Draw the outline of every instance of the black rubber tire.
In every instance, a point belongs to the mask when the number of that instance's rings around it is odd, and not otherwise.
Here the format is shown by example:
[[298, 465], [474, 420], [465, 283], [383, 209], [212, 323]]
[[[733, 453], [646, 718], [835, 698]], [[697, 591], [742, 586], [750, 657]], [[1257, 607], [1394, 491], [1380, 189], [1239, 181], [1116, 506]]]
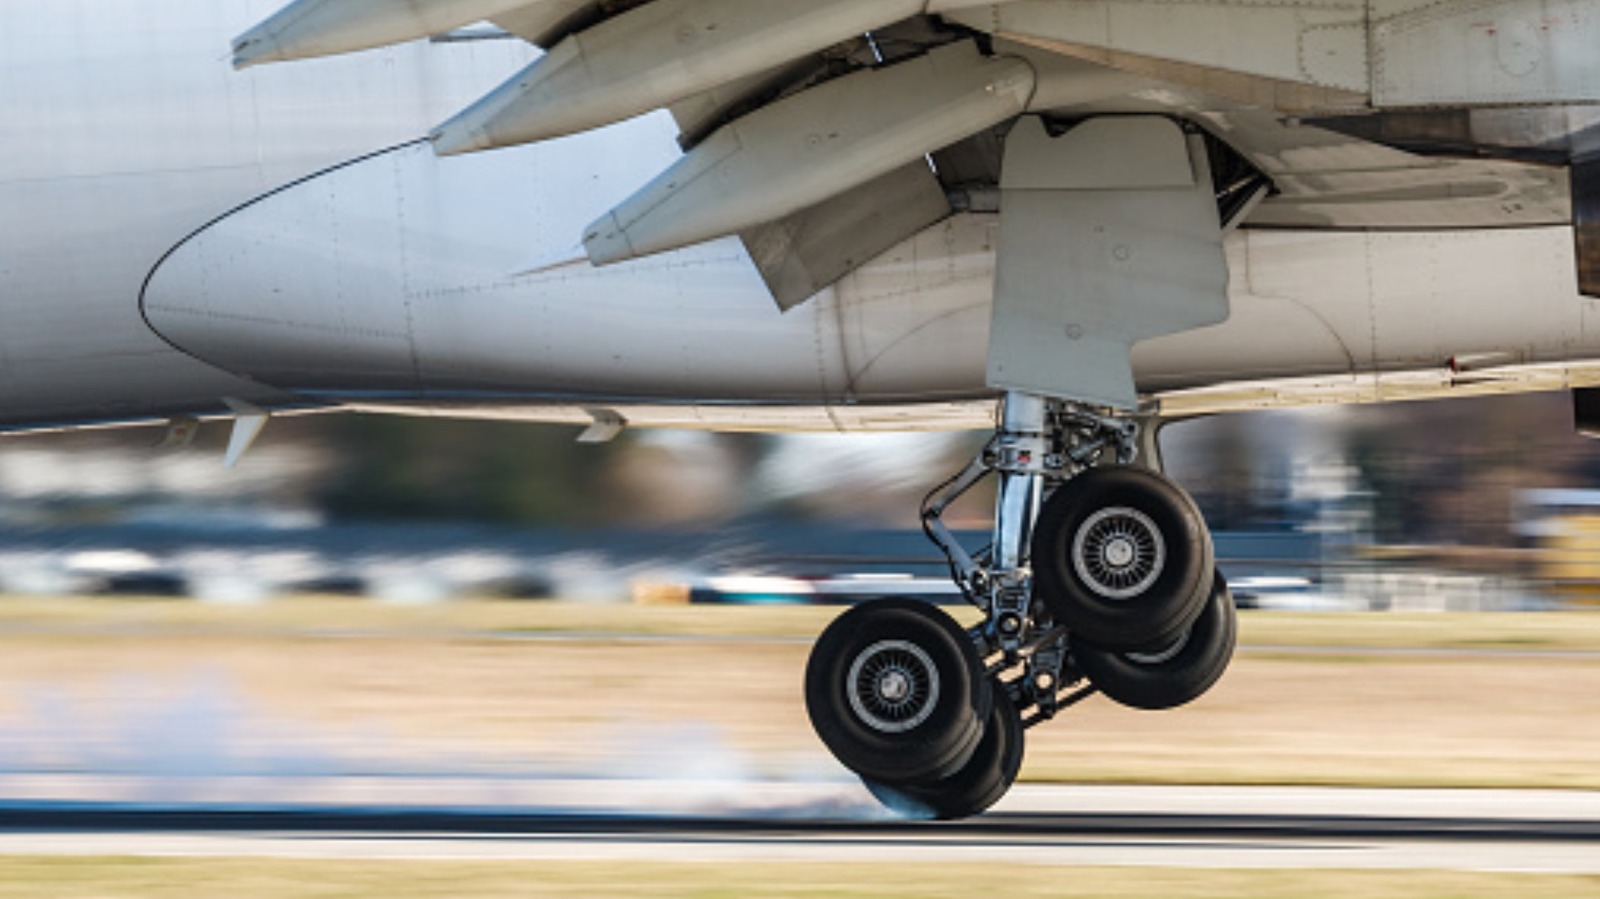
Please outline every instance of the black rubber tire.
[[1208, 691], [1222, 676], [1233, 656], [1237, 638], [1237, 614], [1231, 594], [1221, 573], [1216, 571], [1210, 598], [1201, 615], [1190, 628], [1181, 647], [1169, 657], [1149, 657], [1104, 649], [1075, 641], [1072, 651], [1075, 664], [1094, 686], [1109, 698], [1125, 706], [1148, 710], [1170, 709], [1193, 701]]
[[1000, 800], [1015, 782], [1024, 756], [1024, 732], [1019, 712], [1001, 687], [994, 685], [995, 702], [981, 741], [968, 762], [960, 769], [946, 778], [902, 784], [883, 783], [864, 778], [865, 786], [884, 806], [904, 816], [919, 819], [952, 820], [979, 815]]
[[[1198, 618], [1210, 593], [1214, 554], [1211, 538], [1199, 509], [1183, 490], [1156, 472], [1128, 466], [1108, 466], [1088, 470], [1058, 488], [1045, 503], [1038, 518], [1031, 549], [1036, 591], [1058, 623], [1083, 640], [1104, 648], [1131, 650], [1169, 644]], [[1075, 538], [1097, 513], [1114, 509], [1130, 509], [1146, 517], [1161, 537], [1165, 559], [1153, 582], [1136, 594], [1120, 598], [1105, 595], [1083, 579], [1073, 561]]]
[[[881, 599], [861, 603], [842, 613], [819, 637], [809, 658], [805, 678], [806, 707], [816, 734], [842, 764], [860, 776], [886, 783], [946, 777], [962, 768], [978, 746], [994, 702], [973, 640], [947, 613], [925, 602], [906, 599]], [[859, 716], [849, 697], [851, 668], [857, 659], [887, 641], [902, 641], [924, 652], [938, 678], [939, 689], [924, 718], [901, 732], [885, 732]]]

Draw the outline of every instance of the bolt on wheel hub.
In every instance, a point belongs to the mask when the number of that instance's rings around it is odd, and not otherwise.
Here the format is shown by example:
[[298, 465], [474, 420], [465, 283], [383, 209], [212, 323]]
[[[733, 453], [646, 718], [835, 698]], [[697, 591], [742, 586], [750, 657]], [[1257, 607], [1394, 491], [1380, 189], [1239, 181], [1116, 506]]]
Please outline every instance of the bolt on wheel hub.
[[939, 674], [930, 656], [915, 644], [901, 640], [883, 640], [872, 644], [860, 652], [851, 665], [846, 684], [847, 697], [852, 710], [861, 722], [874, 730], [884, 733], [903, 733], [920, 725], [931, 715], [938, 702], [940, 691]]
[[1135, 560], [1137, 550], [1131, 541], [1123, 537], [1119, 537], [1106, 544], [1103, 553], [1106, 562], [1112, 567], [1120, 569], [1125, 568]]
[[879, 695], [885, 700], [892, 702], [902, 701], [910, 694], [912, 687], [911, 681], [904, 672], [892, 670], [884, 673], [879, 682], [878, 687]]

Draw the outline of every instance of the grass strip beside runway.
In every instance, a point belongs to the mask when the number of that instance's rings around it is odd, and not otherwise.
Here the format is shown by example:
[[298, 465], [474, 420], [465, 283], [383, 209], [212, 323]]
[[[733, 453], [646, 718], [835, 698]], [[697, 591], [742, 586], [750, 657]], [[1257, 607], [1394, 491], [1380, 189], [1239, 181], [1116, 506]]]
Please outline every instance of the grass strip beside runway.
[[1600, 894], [1600, 876], [1485, 874], [1414, 870], [1380, 871], [1300, 870], [1243, 871], [1148, 868], [1058, 868], [1045, 866], [861, 864], [814, 865], [754, 863], [690, 864], [623, 862], [519, 862], [199, 858], [35, 857], [0, 857], [0, 897], [36, 899], [192, 899], [196, 896], [226, 896], [230, 899], [280, 899], [284, 897], [418, 899], [441, 897], [571, 897], [622, 896], [673, 899], [680, 897], [916, 897], [962, 899], [980, 894], [1014, 897], [1095, 897], [1099, 899], [1187, 899], [1191, 897], [1294, 897], [1298, 899], [1476, 899], [1589, 899]]
[[[278, 599], [258, 605], [232, 606], [169, 598], [30, 598], [0, 595], [0, 629], [128, 628], [161, 632], [236, 630], [264, 633], [274, 631], [347, 632], [418, 635], [469, 632], [492, 634], [570, 634], [624, 636], [811, 639], [841, 610], [835, 606], [649, 606], [542, 601], [477, 599], [411, 607], [343, 596], [304, 596]], [[1247, 611], [1241, 615], [1241, 643], [1252, 648], [1340, 647], [1355, 649], [1481, 650], [1551, 652], [1600, 652], [1600, 609], [1585, 611], [1508, 613], [1387, 613]], [[972, 618], [971, 610], [950, 607], [958, 617]]]
[[[742, 776], [790, 780], [842, 772], [827, 758], [807, 723], [799, 686], [810, 641], [836, 608], [646, 608], [515, 602], [469, 602], [418, 609], [347, 599], [308, 599], [244, 608], [210, 607], [190, 601], [100, 600], [0, 601], [0, 730], [24, 749], [15, 773], [95, 774], [114, 761], [117, 770], [170, 769], [169, 751], [139, 751], [157, 732], [182, 750], [185, 768], [229, 770], [237, 734], [265, 734], [267, 755], [349, 758], [333, 768], [363, 770], [364, 760], [428, 763], [461, 771], [534, 769], [549, 776], [648, 773], [729, 768]], [[1216, 690], [1188, 708], [1159, 714], [1127, 710], [1097, 697], [1029, 734], [1024, 780], [1074, 783], [1253, 784], [1600, 789], [1600, 650], [1600, 613], [1427, 615], [1254, 613], [1243, 617], [1244, 640], [1258, 650], [1242, 653]], [[582, 634], [549, 642], [501, 639], [510, 629]], [[1452, 650], [1448, 653], [1389, 652], [1391, 646]], [[1303, 645], [1346, 646], [1331, 653], [1295, 651]], [[675, 635], [671, 640], [627, 640], [639, 632]]]

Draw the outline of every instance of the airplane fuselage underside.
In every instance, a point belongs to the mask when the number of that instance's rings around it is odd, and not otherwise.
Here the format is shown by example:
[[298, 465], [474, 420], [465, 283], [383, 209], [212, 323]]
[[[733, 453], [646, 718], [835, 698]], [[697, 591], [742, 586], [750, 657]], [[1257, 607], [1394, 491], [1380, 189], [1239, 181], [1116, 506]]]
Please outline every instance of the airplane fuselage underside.
[[[520, 40], [422, 42], [368, 53], [232, 73], [216, 49], [265, 10], [228, 10], [199, 0], [154, 0], [134, 15], [112, 0], [9, 11], [0, 42], [0, 88], [23, 105], [0, 121], [7, 150], [0, 176], [0, 428], [16, 429], [229, 414], [228, 397], [266, 408], [362, 407], [581, 422], [602, 408], [636, 424], [755, 428], [966, 427], [989, 422], [996, 393], [985, 377], [999, 216], [964, 211], [918, 231], [782, 314], [742, 242], [731, 237], [597, 269], [586, 261], [580, 228], [680, 156], [675, 127], [662, 112], [590, 132], [492, 152], [438, 159], [419, 136], [534, 55]], [[1589, 385], [1600, 349], [1593, 302], [1576, 292], [1565, 168], [1500, 160], [1423, 158], [1195, 93], [1079, 62], [1040, 68], [1040, 91], [1073, 115], [1154, 112], [1236, 141], [1277, 188], [1225, 240], [1231, 314], [1227, 323], [1139, 343], [1132, 352], [1139, 391], [1174, 414], [1265, 406]], [[1500, 122], [1495, 141], [1527, 143], [1544, 118]]]
[[[157, 266], [143, 293], [142, 311], [157, 334], [198, 359], [273, 387], [336, 404], [453, 407], [459, 412], [542, 418], [564, 404], [617, 407], [634, 420], [698, 405], [701, 424], [717, 424], [716, 408], [748, 406], [728, 422], [755, 427], [768, 407], [777, 426], [798, 426], [796, 407], [843, 407], [974, 400], [993, 396], [985, 381], [999, 216], [964, 212], [915, 235], [795, 309], [777, 309], [739, 240], [728, 239], [596, 269], [570, 247], [570, 230], [548, 224], [547, 209], [581, 222], [613, 200], [595, 185], [630, 183], [671, 145], [670, 123], [648, 118], [560, 141], [461, 159], [438, 159], [425, 144], [405, 145], [296, 183], [232, 211], [184, 241]], [[1225, 239], [1231, 316], [1221, 324], [1143, 342], [1133, 352], [1140, 390], [1164, 397], [1173, 411], [1387, 398], [1507, 386], [1588, 384], [1600, 376], [1580, 360], [1600, 355], [1600, 303], [1575, 292], [1570, 229], [1549, 227], [1363, 232], [1240, 228]]]

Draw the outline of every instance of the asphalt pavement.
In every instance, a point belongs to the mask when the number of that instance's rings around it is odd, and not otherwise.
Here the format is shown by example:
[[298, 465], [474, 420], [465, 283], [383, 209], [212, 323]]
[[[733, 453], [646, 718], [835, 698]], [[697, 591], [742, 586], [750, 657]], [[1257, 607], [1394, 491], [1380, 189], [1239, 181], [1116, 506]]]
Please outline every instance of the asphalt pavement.
[[[1223, 868], [1435, 869], [1600, 874], [1600, 794], [1580, 791], [1424, 790], [1243, 787], [1077, 786], [1021, 785], [990, 814], [960, 823], [899, 820], [877, 809], [858, 787], [847, 782], [686, 784], [641, 779], [523, 783], [501, 804], [483, 804], [483, 785], [437, 784], [431, 792], [412, 782], [410, 794], [371, 783], [327, 792], [334, 784], [298, 784], [303, 796], [295, 802], [20, 800], [0, 801], [0, 854], [275, 857], [740, 861], [983, 862], [1031, 865], [1100, 865]], [[367, 791], [413, 801], [359, 801]]]

